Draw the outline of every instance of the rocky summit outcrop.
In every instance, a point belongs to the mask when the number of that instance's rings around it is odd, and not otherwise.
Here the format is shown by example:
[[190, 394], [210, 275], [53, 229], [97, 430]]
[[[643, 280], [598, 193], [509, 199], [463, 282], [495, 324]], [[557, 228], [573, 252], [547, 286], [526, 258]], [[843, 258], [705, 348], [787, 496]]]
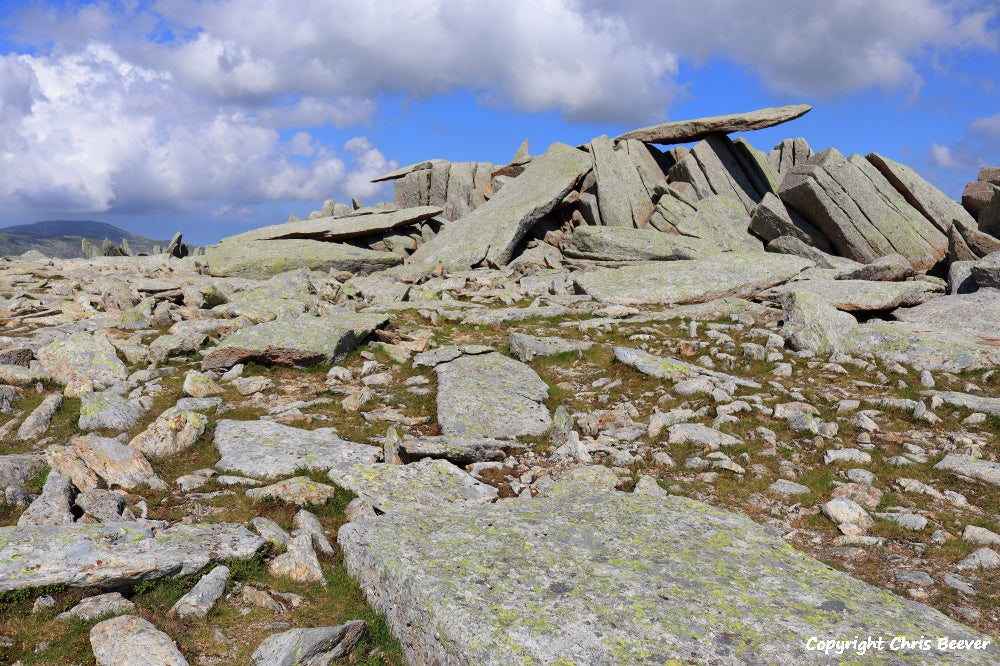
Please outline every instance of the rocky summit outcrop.
[[575, 146], [557, 143], [533, 155], [525, 141], [507, 165], [430, 159], [386, 174], [394, 200], [375, 204], [323, 202], [314, 214], [226, 238], [201, 253], [59, 259], [34, 253], [0, 259], [0, 650], [4, 663], [391, 664], [629, 664], [998, 663], [1000, 510], [1000, 240], [994, 218], [1000, 175], [987, 167], [958, 203], [901, 163], [878, 154], [846, 156], [795, 137], [761, 152], [739, 133], [784, 122], [809, 110], [800, 106], [660, 125]]

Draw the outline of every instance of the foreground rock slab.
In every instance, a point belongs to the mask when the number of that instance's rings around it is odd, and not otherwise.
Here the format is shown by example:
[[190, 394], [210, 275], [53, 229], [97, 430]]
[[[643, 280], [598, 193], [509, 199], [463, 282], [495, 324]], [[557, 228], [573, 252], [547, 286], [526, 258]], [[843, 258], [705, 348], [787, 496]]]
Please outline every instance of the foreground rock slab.
[[366, 622], [360, 620], [356, 620], [339, 626], [308, 628], [298, 628], [270, 636], [261, 643], [251, 657], [255, 666], [289, 666], [330, 664], [335, 660], [348, 655], [367, 630]]
[[323, 270], [347, 271], [358, 274], [368, 274], [401, 263], [401, 257], [390, 252], [380, 252], [341, 243], [333, 243], [308, 239], [286, 239], [220, 243], [206, 248], [205, 255], [212, 275], [223, 277], [240, 277], [256, 279], [264, 279], [283, 272], [300, 268]]
[[591, 159], [588, 153], [557, 142], [542, 155], [533, 159], [523, 174], [509, 183], [486, 203], [458, 220], [445, 226], [437, 236], [419, 248], [410, 258], [415, 262], [441, 263], [450, 266], [470, 267], [486, 260], [500, 265], [509, 262], [517, 246], [533, 224], [552, 210], [591, 167]]
[[[422, 512], [401, 512], [343, 526], [338, 535], [348, 573], [361, 583], [368, 599], [386, 615], [390, 628], [401, 641], [408, 663], [499, 665], [537, 663], [619, 664], [630, 663], [795, 664], [818, 663], [818, 654], [805, 648], [811, 636], [896, 636], [905, 626], [907, 634], [972, 639], [985, 638], [934, 610], [877, 589], [809, 558], [749, 519], [692, 500], [584, 490], [580, 485], [535, 500]], [[938, 663], [956, 653], [882, 651], [865, 654], [866, 663]], [[986, 650], [962, 652], [962, 664], [994, 664], [1000, 654], [992, 643]]]
[[746, 298], [754, 295], [760, 291], [783, 283], [813, 265], [811, 261], [794, 256], [760, 252], [762, 253], [727, 253], [697, 260], [663, 262], [659, 261], [641, 262], [620, 268], [607, 268], [577, 274], [574, 278], [578, 290], [604, 303], [625, 305], [698, 303], [731, 296]]
[[633, 139], [645, 142], [666, 145], [696, 141], [712, 134], [750, 131], [774, 126], [801, 117], [813, 108], [809, 105], [802, 104], [773, 108], [767, 108], [739, 114], [733, 114], [667, 123], [631, 131], [616, 138], [617, 141]]
[[267, 421], [248, 421], [220, 420], [215, 428], [214, 443], [222, 457], [215, 467], [221, 471], [236, 472], [256, 479], [265, 479], [292, 475], [296, 470], [305, 469], [324, 471], [337, 464], [367, 463], [376, 462], [379, 454], [378, 448], [344, 440], [331, 433], [303, 430]]
[[181, 576], [191, 574], [212, 563], [234, 558], [249, 559], [265, 544], [262, 539], [241, 526], [228, 523], [177, 525], [167, 528], [155, 523], [107, 523], [92, 525], [80, 524], [15, 528], [0, 526], [0, 592], [54, 584], [65, 584], [72, 587], [91, 587], [112, 588], [167, 576]]
[[188, 666], [188, 662], [183, 656], [172, 639], [145, 619], [130, 615], [125, 615], [96, 624], [90, 631], [90, 640], [96, 661], [99, 666], [131, 666], [137, 664], [146, 664], [158, 666]]
[[485, 354], [463, 356], [435, 367], [438, 378], [438, 421], [443, 434], [467, 437], [510, 437], [545, 434], [551, 424], [551, 416], [542, 402], [548, 395], [548, 386], [528, 365], [494, 352]]

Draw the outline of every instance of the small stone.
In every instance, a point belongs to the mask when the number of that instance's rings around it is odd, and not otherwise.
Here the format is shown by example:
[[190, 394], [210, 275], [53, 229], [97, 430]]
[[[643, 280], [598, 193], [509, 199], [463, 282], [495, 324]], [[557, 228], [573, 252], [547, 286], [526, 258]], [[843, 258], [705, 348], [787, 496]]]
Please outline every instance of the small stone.
[[837, 524], [845, 523], [850, 524], [857, 525], [865, 529], [869, 529], [875, 526], [875, 522], [861, 506], [852, 500], [842, 497], [838, 497], [822, 505], [821, 509], [824, 515]]
[[221, 386], [216, 382], [203, 373], [196, 370], [189, 370], [186, 375], [183, 384], [183, 390], [185, 394], [197, 398], [204, 398], [220, 394], [224, 391]]
[[289, 540], [287, 551], [277, 557], [269, 564], [268, 569], [273, 575], [287, 577], [300, 582], [315, 582], [325, 586], [327, 584], [321, 567], [311, 544], [312, 540], [310, 534], [301, 534]]
[[298, 512], [293, 518], [293, 536], [297, 536], [300, 534], [307, 534], [311, 537], [313, 545], [317, 550], [325, 555], [333, 556], [334, 550], [324, 533], [323, 527], [315, 515], [303, 509]]
[[246, 496], [254, 500], [261, 500], [267, 497], [275, 497], [283, 501], [299, 505], [312, 504], [320, 505], [325, 504], [327, 500], [334, 497], [336, 490], [333, 486], [316, 482], [307, 477], [303, 476], [289, 479], [264, 487], [247, 490]]
[[994, 569], [1000, 566], [1000, 554], [990, 548], [980, 548], [972, 553], [955, 565], [957, 569], [961, 570], [976, 569]]
[[224, 592], [230, 573], [229, 568], [223, 565], [218, 565], [199, 580], [192, 589], [178, 600], [170, 609], [168, 613], [181, 618], [190, 617], [205, 617], [212, 609]]
[[291, 538], [291, 536], [275, 522], [265, 517], [255, 517], [250, 522], [251, 525], [263, 539], [270, 541], [278, 545], [287, 545]]
[[962, 535], [962, 539], [967, 542], [985, 546], [1000, 545], [1000, 535], [988, 529], [972, 525], [967, 525]]
[[794, 496], [795, 495], [806, 494], [812, 492], [810, 488], [804, 485], [780, 478], [769, 486], [769, 490], [777, 494]]
[[129, 615], [124, 615], [97, 624], [90, 630], [90, 641], [98, 666], [133, 666], [137, 664], [155, 664], [159, 666], [189, 666], [171, 638], [145, 619]]

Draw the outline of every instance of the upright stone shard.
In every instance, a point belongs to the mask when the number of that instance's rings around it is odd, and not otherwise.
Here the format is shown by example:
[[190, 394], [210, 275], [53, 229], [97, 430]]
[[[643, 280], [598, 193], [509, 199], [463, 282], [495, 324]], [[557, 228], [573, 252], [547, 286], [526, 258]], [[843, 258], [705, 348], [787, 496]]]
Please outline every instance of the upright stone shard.
[[779, 175], [782, 175], [792, 167], [805, 162], [814, 154], [806, 139], [805, 138], [786, 139], [776, 145], [768, 154], [769, 159]]
[[[501, 665], [574, 663], [597, 666], [640, 663], [785, 664], [815, 663], [817, 653], [806, 649], [811, 636], [896, 636], [904, 626], [909, 634], [987, 640], [976, 632], [927, 607], [882, 591], [814, 560], [748, 518], [678, 496], [659, 497], [595, 490], [578, 483], [532, 501], [393, 513], [341, 527], [338, 538], [348, 573], [359, 581], [369, 601], [385, 616], [409, 663]], [[866, 654], [870, 663], [939, 663], [940, 655], [914, 650]], [[986, 650], [963, 653], [964, 664], [993, 664], [1000, 654], [991, 643]]]
[[577, 289], [601, 302], [623, 305], [700, 303], [730, 296], [748, 298], [767, 288], [783, 283], [815, 264], [811, 261], [794, 256], [760, 252], [733, 252], [687, 261], [657, 262], [641, 262], [621, 268], [606, 268], [577, 273], [573, 279]]
[[467, 267], [487, 261], [497, 264], [505, 264], [512, 258], [514, 250], [533, 224], [553, 210], [591, 167], [591, 158], [586, 152], [556, 142], [544, 154], [533, 159], [523, 174], [511, 181], [488, 201], [464, 217], [445, 226], [438, 235], [420, 247], [411, 257], [412, 261]]
[[768, 176], [762, 172], [763, 163], [749, 159], [744, 153], [742, 161], [736, 154], [746, 152], [737, 148], [729, 138], [723, 135], [710, 135], [698, 144], [670, 170], [669, 177], [671, 182], [681, 181], [691, 183], [701, 200], [715, 194], [730, 197], [740, 201], [749, 216], [765, 194], [771, 190]]
[[857, 155], [847, 159], [834, 149], [829, 149], [813, 157], [807, 164], [794, 167], [786, 173], [779, 192], [781, 199], [824, 233], [838, 251], [846, 257], [865, 263], [888, 254], [898, 253], [907, 258], [915, 270], [927, 270], [942, 260], [947, 253], [947, 236], [903, 198], [889, 182], [866, 160]]
[[545, 434], [551, 425], [551, 417], [543, 402], [548, 397], [548, 387], [529, 366], [495, 352], [476, 355], [465, 355], [434, 367], [438, 377], [437, 415], [442, 434], [469, 437], [483, 437], [500, 438]]
[[615, 140], [635, 139], [644, 142], [665, 145], [693, 142], [712, 134], [742, 132], [771, 127], [800, 117], [811, 110], [811, 106], [805, 104], [761, 109], [749, 112], [666, 123], [631, 131], [619, 136]]
[[958, 222], [975, 227], [975, 220], [960, 203], [952, 199], [924, 179], [912, 169], [905, 165], [873, 152], [868, 154], [867, 158], [892, 185], [897, 189], [907, 202], [923, 214], [943, 234], [947, 235], [953, 224]]
[[590, 147], [597, 184], [597, 199], [601, 218], [604, 225], [618, 227], [645, 227], [654, 208], [652, 201], [625, 144], [615, 144], [604, 135], [591, 141]]

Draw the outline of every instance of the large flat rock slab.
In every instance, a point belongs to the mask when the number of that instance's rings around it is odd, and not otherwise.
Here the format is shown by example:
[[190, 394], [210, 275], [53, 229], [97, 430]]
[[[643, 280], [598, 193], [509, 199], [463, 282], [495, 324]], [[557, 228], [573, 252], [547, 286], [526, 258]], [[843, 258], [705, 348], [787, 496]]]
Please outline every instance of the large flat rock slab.
[[168, 576], [183, 576], [196, 572], [209, 564], [233, 558], [248, 559], [263, 546], [264, 540], [240, 525], [221, 523], [165, 526], [154, 522], [134, 522], [20, 527], [0, 527], [0, 592], [61, 583], [73, 587], [92, 587], [113, 588]]
[[581, 226], [574, 230], [563, 251], [566, 256], [585, 259], [608, 261], [665, 261], [698, 258], [702, 256], [718, 253], [722, 249], [713, 242], [674, 233], [665, 233], [651, 228], [639, 229], [624, 227], [605, 227]]
[[696, 141], [712, 134], [750, 131], [775, 126], [800, 117], [812, 109], [810, 105], [801, 104], [774, 108], [766, 108], [748, 112], [665, 123], [628, 132], [616, 138], [617, 141], [634, 139], [645, 142], [666, 145]]
[[253, 478], [262, 479], [291, 476], [296, 470], [307, 469], [324, 471], [336, 465], [359, 463], [374, 463], [378, 458], [379, 448], [344, 440], [331, 433], [304, 430], [267, 421], [248, 421], [220, 420], [216, 426], [213, 442], [222, 457], [215, 466], [219, 470], [239, 473]]
[[83, 382], [93, 382], [95, 388], [105, 388], [124, 380], [128, 375], [128, 370], [125, 365], [118, 357], [114, 346], [103, 336], [80, 332], [65, 337], [37, 350], [35, 355], [46, 372], [59, 383], [68, 384]]
[[919, 305], [939, 296], [943, 293], [942, 287], [923, 281], [912, 281], [896, 282], [861, 280], [839, 280], [822, 278], [795, 281], [770, 289], [760, 294], [761, 298], [780, 302], [790, 292], [807, 292], [843, 311], [882, 311]]
[[[935, 610], [875, 588], [808, 557], [751, 519], [689, 499], [594, 491], [578, 484], [533, 501], [396, 513], [343, 526], [337, 536], [348, 573], [359, 581], [369, 601], [385, 615], [409, 663], [501, 665], [565, 663], [599, 665], [686, 663], [711, 664], [790, 664], [841, 663], [837, 656], [823, 657], [806, 648], [810, 638], [917, 635], [972, 639], [983, 637]], [[938, 663], [947, 658], [970, 664], [996, 663], [999, 654], [992, 643], [987, 650], [956, 653], [874, 651], [865, 655], [865, 663]]]
[[367, 500], [381, 512], [411, 508], [437, 508], [458, 505], [479, 505], [494, 501], [497, 497], [497, 488], [478, 481], [448, 461], [441, 460], [428, 460], [405, 465], [379, 464], [358, 464], [330, 468], [328, 475], [331, 481]]
[[333, 243], [309, 239], [284, 239], [280, 240], [259, 240], [222, 243], [206, 247], [205, 254], [212, 275], [220, 277], [241, 277], [255, 279], [264, 279], [283, 272], [300, 268], [343, 271], [359, 274], [369, 274], [401, 263], [402, 259], [394, 253], [375, 251], [341, 243]]
[[338, 362], [375, 330], [390, 321], [388, 315], [340, 313], [321, 317], [305, 316], [279, 319], [240, 329], [224, 339], [203, 358], [202, 369], [228, 368], [237, 363], [251, 360], [264, 363], [286, 365], [303, 365]]
[[292, 239], [311, 239], [329, 242], [353, 239], [386, 231], [405, 225], [418, 223], [441, 214], [445, 209], [435, 206], [422, 206], [381, 213], [371, 213], [313, 218], [308, 220], [272, 225], [260, 228], [222, 239], [222, 243], [261, 240]]
[[420, 247], [411, 257], [412, 262], [440, 263], [449, 266], [469, 267], [487, 260], [496, 264], [506, 264], [511, 258], [516, 247], [533, 224], [551, 211], [591, 167], [591, 157], [587, 152], [556, 142], [542, 155], [534, 158], [522, 174], [507, 184], [487, 202], [461, 218], [445, 226], [438, 235]]
[[896, 310], [893, 314], [896, 321], [871, 321], [852, 330], [845, 338], [845, 350], [851, 353], [870, 352], [887, 359], [915, 367], [936, 371], [958, 372], [1000, 366], [1000, 289], [982, 289], [974, 293], [942, 296], [915, 307]]
[[641, 262], [620, 268], [609, 268], [579, 273], [573, 278], [577, 289], [601, 302], [625, 305], [662, 304], [667, 305], [705, 302], [730, 296], [748, 298], [763, 290], [783, 283], [813, 265], [811, 261], [795, 256], [760, 252], [756, 253], [728, 253], [695, 260], [665, 262]]
[[487, 354], [465, 355], [434, 367], [438, 377], [437, 416], [443, 434], [451, 436], [500, 438], [545, 434], [551, 425], [551, 417], [543, 402], [548, 397], [548, 388], [544, 381], [527, 365], [498, 353], [492, 352]]

